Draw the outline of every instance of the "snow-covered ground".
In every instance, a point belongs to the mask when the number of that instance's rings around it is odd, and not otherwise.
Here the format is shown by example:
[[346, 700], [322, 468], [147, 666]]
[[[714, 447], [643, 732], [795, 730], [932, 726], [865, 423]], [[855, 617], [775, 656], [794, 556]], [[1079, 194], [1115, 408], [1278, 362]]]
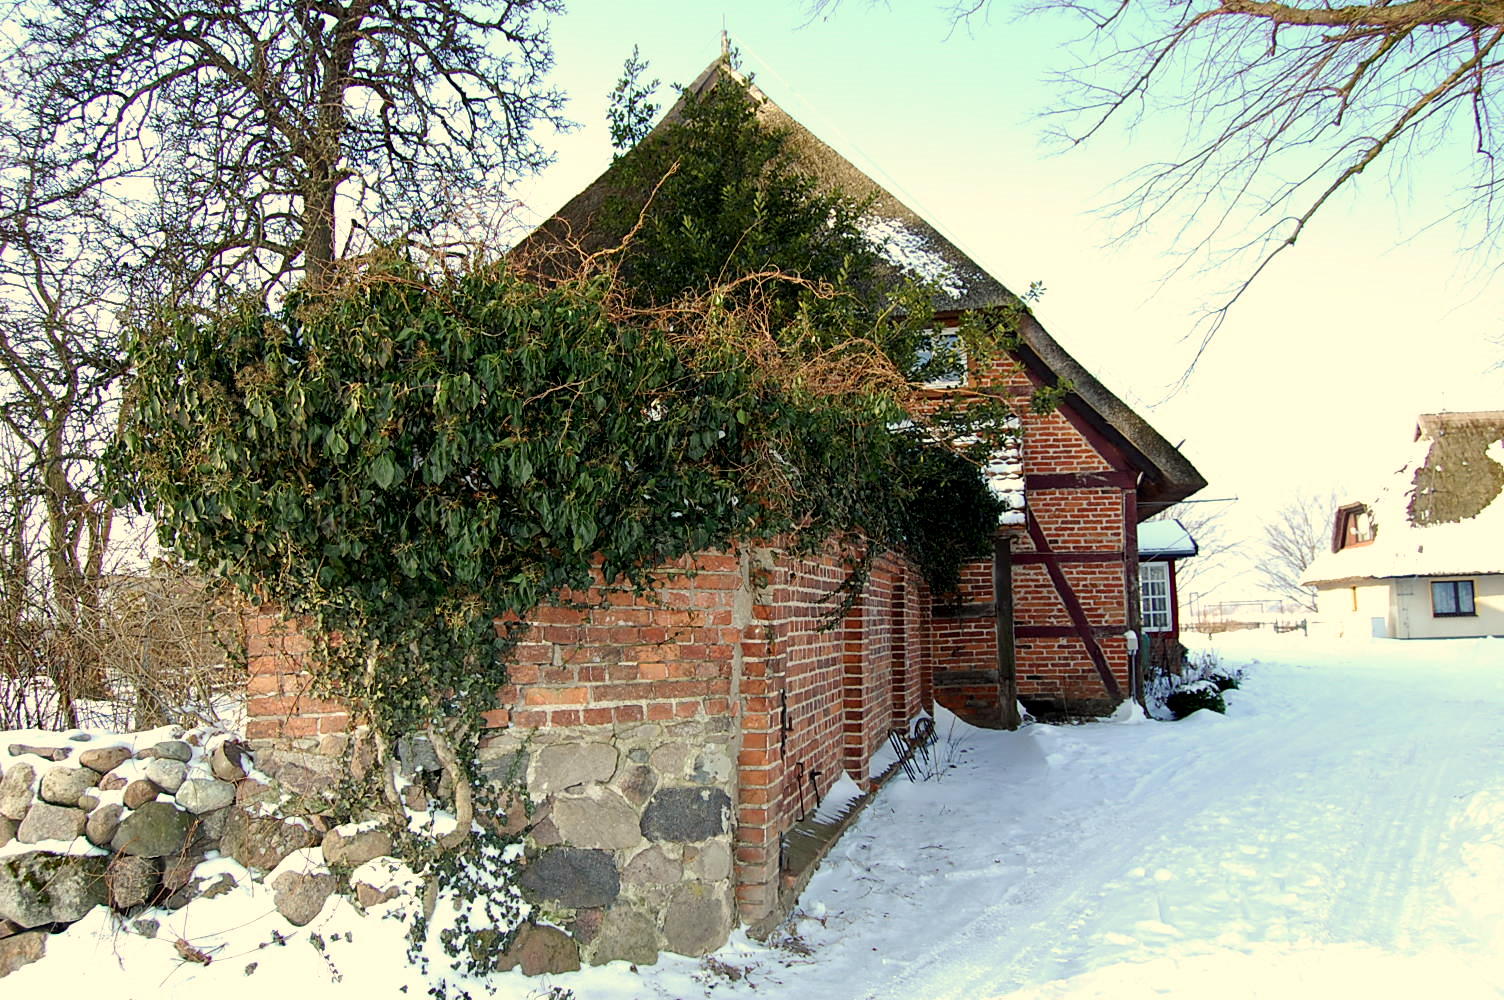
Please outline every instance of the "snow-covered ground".
[[[955, 763], [938, 782], [892, 782], [839, 844], [811, 884], [785, 940], [767, 947], [740, 936], [706, 962], [666, 956], [654, 967], [607, 966], [542, 981], [507, 973], [490, 981], [503, 998], [542, 997], [549, 986], [571, 990], [579, 1000], [630, 998], [985, 998], [1504, 997], [1504, 640], [1334, 642], [1247, 633], [1219, 637], [1214, 645], [1225, 665], [1248, 664], [1243, 690], [1229, 692], [1227, 717], [1201, 712], [1177, 724], [1134, 720], [994, 733], [941, 725], [942, 751]], [[164, 921], [156, 940], [111, 925], [103, 910], [51, 941], [48, 958], [7, 978], [4, 995], [48, 995], [83, 976], [90, 992], [119, 997], [397, 996], [426, 994], [426, 985], [406, 963], [398, 922], [357, 917], [347, 903], [331, 901], [315, 924], [298, 931], [275, 915], [268, 896], [241, 893], [196, 902]], [[215, 959], [207, 966], [186, 962], [173, 943], [179, 936]]]

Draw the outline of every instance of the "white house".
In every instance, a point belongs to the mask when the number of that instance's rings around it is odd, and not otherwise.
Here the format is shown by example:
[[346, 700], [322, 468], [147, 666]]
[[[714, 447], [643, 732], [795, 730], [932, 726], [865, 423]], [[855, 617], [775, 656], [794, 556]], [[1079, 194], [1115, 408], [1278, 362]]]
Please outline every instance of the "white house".
[[1420, 415], [1413, 455], [1374, 499], [1343, 504], [1334, 514], [1331, 551], [1317, 558], [1305, 572], [1303, 584], [1317, 588], [1318, 618], [1347, 636], [1372, 636], [1408, 639], [1504, 635], [1504, 450], [1504, 410]]

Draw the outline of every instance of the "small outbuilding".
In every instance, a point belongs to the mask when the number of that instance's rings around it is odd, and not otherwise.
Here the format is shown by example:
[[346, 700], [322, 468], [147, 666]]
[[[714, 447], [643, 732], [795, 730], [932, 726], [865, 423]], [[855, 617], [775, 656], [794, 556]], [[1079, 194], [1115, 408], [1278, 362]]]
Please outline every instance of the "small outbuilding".
[[1138, 526], [1139, 579], [1141, 627], [1147, 643], [1145, 654], [1148, 666], [1161, 670], [1175, 670], [1180, 664], [1182, 656], [1177, 569], [1179, 560], [1197, 555], [1199, 548], [1194, 538], [1179, 520], [1171, 518], [1146, 521]]

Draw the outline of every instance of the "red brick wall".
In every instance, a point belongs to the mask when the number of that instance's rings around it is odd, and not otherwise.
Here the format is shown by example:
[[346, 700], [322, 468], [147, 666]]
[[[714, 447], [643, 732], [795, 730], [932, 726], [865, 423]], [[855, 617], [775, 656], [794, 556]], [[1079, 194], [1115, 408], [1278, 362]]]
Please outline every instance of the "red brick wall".
[[299, 739], [343, 732], [351, 725], [348, 710], [342, 702], [320, 699], [311, 694], [311, 678], [302, 668], [302, 661], [311, 648], [311, 642], [298, 629], [283, 622], [272, 612], [246, 616], [246, 647], [248, 664], [246, 737], [250, 739]]
[[[666, 582], [649, 596], [600, 588], [559, 595], [559, 605], [538, 609], [516, 651], [510, 676], [486, 722], [495, 729], [606, 726], [696, 718], [726, 718], [739, 729], [735, 846], [738, 900], [744, 920], [757, 921], [776, 906], [780, 881], [780, 837], [815, 807], [844, 769], [865, 786], [869, 759], [891, 729], [931, 706], [928, 629], [929, 596], [917, 571], [892, 556], [877, 560], [869, 585], [844, 621], [829, 625], [847, 569], [837, 552], [797, 558], [775, 550], [752, 550], [744, 554], [704, 554], [671, 567]], [[342, 705], [309, 697], [303, 663], [309, 642], [267, 614], [253, 620], [247, 635], [251, 666], [248, 735], [259, 740], [311, 737], [346, 729], [350, 720]]]
[[[780, 838], [800, 819], [811, 812], [844, 770], [865, 787], [870, 754], [885, 740], [898, 715], [928, 708], [928, 667], [924, 642], [908, 643], [908, 632], [922, 632], [927, 608], [919, 574], [895, 558], [878, 559], [868, 587], [845, 617], [832, 628], [830, 618], [840, 601], [835, 592], [848, 571], [833, 551], [814, 558], [773, 553], [757, 568], [755, 622], [743, 644], [743, 702], [739, 821], [737, 842], [738, 898], [744, 920], [754, 921], [773, 910], [780, 887]], [[898, 602], [899, 589], [919, 596], [914, 602]]]
[[666, 569], [667, 580], [649, 596], [598, 588], [560, 594], [558, 606], [537, 609], [516, 655], [510, 682], [499, 694], [499, 708], [487, 715], [489, 725], [530, 729], [548, 726], [602, 725], [735, 715], [732, 697], [733, 662], [743, 636], [735, 611], [736, 593], [745, 581], [740, 555], [706, 553]]
[[843, 662], [844, 742], [844, 768], [850, 775], [865, 787], [868, 760], [886, 739], [893, 724], [893, 700], [894, 647], [902, 631], [902, 609], [895, 604], [896, 591], [903, 578], [903, 567], [895, 560], [886, 557], [874, 565], [867, 585], [844, 623], [845, 638]]
[[932, 672], [929, 668], [930, 629], [926, 627], [929, 622], [929, 593], [922, 576], [911, 568], [895, 582], [893, 595], [894, 621], [891, 684], [891, 728], [906, 729], [910, 721], [921, 712], [931, 712], [933, 708], [931, 686]]
[[[665, 570], [670, 579], [651, 596], [599, 589], [560, 594], [559, 603], [586, 607], [540, 607], [516, 652], [509, 683], [499, 692], [498, 707], [485, 716], [489, 726], [601, 725], [732, 714], [730, 666], [743, 634], [733, 620], [735, 595], [744, 579], [739, 555], [704, 554]], [[301, 737], [341, 731], [349, 724], [343, 704], [311, 698], [302, 662], [310, 641], [269, 614], [253, 618], [246, 634], [250, 671], [247, 736], [252, 739]]]
[[[1129, 626], [1134, 591], [1130, 585], [1136, 539], [1133, 489], [1115, 486], [1046, 488], [1030, 478], [1116, 472], [1129, 468], [1125, 460], [1065, 407], [1048, 414], [1032, 414], [1020, 405], [1028, 517], [1058, 560], [1060, 572], [1097, 636], [1097, 642], [1122, 697], [1130, 693], [1129, 663], [1123, 633]], [[1015, 625], [1022, 630], [1014, 645], [1020, 699], [1046, 711], [1089, 714], [1109, 709], [1114, 702], [1045, 564], [1031, 561], [1038, 550], [1028, 530], [1014, 532], [1012, 582]], [[932, 629], [938, 701], [977, 724], [994, 725], [999, 717], [995, 623], [992, 617], [937, 618]], [[936, 605], [973, 605], [993, 602], [991, 558], [965, 566], [957, 595], [937, 595]], [[1026, 373], [1009, 362], [1000, 362], [972, 375], [1001, 386], [1022, 400], [1033, 385]], [[1072, 561], [1073, 557], [1102, 558], [1101, 553], [1113, 554], [1113, 561]], [[1029, 629], [1049, 631], [1047, 636], [1027, 635]]]

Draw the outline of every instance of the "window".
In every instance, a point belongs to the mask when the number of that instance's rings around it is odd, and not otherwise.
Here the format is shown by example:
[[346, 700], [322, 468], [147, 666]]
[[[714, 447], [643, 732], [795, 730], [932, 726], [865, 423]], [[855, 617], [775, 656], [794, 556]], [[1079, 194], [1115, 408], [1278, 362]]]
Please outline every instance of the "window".
[[1165, 562], [1145, 562], [1140, 564], [1141, 622], [1143, 630], [1147, 632], [1160, 632], [1173, 630], [1173, 622], [1170, 601], [1169, 564]]
[[1458, 617], [1475, 615], [1473, 580], [1452, 580], [1450, 581], [1434, 581], [1430, 584], [1434, 617]]
[[966, 362], [965, 350], [956, 328], [948, 328], [937, 331], [927, 331], [927, 340], [917, 348], [915, 358], [917, 379], [927, 386], [940, 388], [960, 386], [965, 382]]
[[1375, 528], [1371, 512], [1362, 504], [1350, 504], [1339, 509], [1333, 551], [1339, 551], [1344, 548], [1372, 543], [1375, 536]]

